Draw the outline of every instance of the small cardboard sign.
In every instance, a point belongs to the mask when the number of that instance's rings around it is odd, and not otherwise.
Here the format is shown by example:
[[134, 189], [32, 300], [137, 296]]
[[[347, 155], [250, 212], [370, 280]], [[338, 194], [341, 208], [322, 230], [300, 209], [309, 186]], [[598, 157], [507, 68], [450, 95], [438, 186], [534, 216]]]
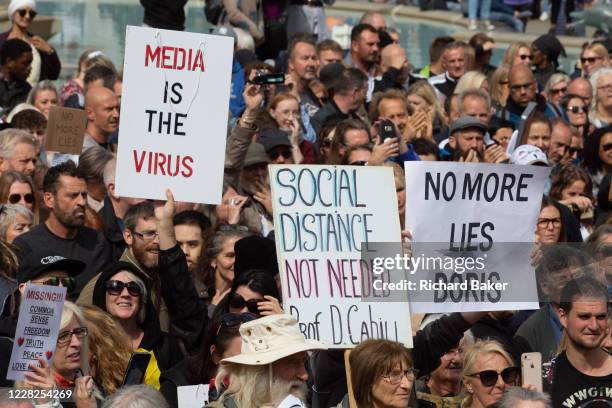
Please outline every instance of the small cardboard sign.
[[48, 151], [70, 154], [81, 154], [83, 147], [83, 141], [87, 124], [87, 114], [84, 110], [60, 107], [55, 106], [50, 109], [46, 133], [45, 146], [45, 150]]
[[6, 379], [19, 381], [24, 380], [24, 374], [30, 370], [29, 366], [33, 364], [38, 365], [38, 357], [46, 358], [50, 367], [54, 356], [61, 322], [61, 317], [66, 296], [66, 287], [33, 284], [31, 283], [26, 286], [21, 302], [17, 326], [9, 367]]

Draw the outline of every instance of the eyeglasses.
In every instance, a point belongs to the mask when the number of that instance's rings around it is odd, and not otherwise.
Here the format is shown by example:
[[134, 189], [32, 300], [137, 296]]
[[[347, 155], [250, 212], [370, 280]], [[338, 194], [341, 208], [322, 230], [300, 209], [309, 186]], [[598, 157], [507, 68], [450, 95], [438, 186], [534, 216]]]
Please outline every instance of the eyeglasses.
[[509, 84], [509, 81], [500, 81], [499, 84], [504, 86]]
[[58, 344], [63, 345], [69, 343], [73, 335], [80, 339], [87, 337], [88, 333], [88, 331], [87, 327], [80, 327], [70, 331], [66, 331], [59, 333], [57, 341]]
[[467, 375], [469, 377], [478, 377], [483, 385], [487, 387], [491, 387], [495, 385], [500, 375], [505, 384], [514, 384], [518, 378], [519, 374], [519, 370], [518, 367], [508, 367], [499, 373], [493, 370], [485, 370], [478, 373]]
[[27, 15], [29, 14], [29, 16], [32, 20], [33, 19], [37, 16], [37, 12], [33, 10], [25, 9], [20, 9], [16, 12], [23, 18]]
[[584, 57], [580, 58], [581, 62], [583, 65], [587, 63], [592, 64], [596, 61], [600, 59], [602, 59], [602, 57]]
[[612, 143], [609, 143], [604, 145], [603, 144], [602, 149], [605, 153], [606, 152], [612, 149]]
[[578, 114], [581, 110], [584, 113], [588, 113], [588, 107], [585, 105], [581, 105], [583, 106], [575, 106], [569, 107], [569, 105], [567, 109], [569, 113], [570, 112], [574, 114]]
[[141, 232], [132, 231], [133, 234], [139, 238], [144, 241], [153, 241], [160, 234], [156, 231], [147, 231], [140, 233]]
[[131, 281], [126, 283], [121, 281], [115, 280], [109, 280], [106, 284], [106, 290], [108, 294], [115, 296], [122, 295], [124, 288], [127, 288], [129, 296], [138, 297], [142, 295], [142, 290], [140, 286], [135, 282]]
[[357, 161], [349, 163], [349, 165], [356, 166], [365, 166], [367, 163], [367, 161]]
[[564, 88], [552, 89], [551, 90], [551, 94], [555, 95], [562, 94], [566, 93], [567, 91], [567, 87], [562, 87]]
[[278, 157], [282, 155], [285, 159], [290, 159], [292, 156], [291, 151], [288, 149], [283, 149], [285, 150], [275, 151], [271, 152], [269, 155], [270, 160], [272, 160], [273, 161], [278, 159]]
[[34, 195], [30, 193], [28, 193], [24, 195], [20, 194], [13, 194], [9, 195], [8, 200], [9, 204], [16, 204], [20, 202], [22, 198], [28, 204], [32, 204], [34, 201]]
[[550, 224], [551, 226], [551, 223], [554, 228], [557, 228], [561, 226], [561, 218], [557, 217], [558, 218], [544, 218], [538, 219], [538, 223], [537, 224], [538, 228], [544, 229], [549, 227]]
[[602, 91], [604, 90], [608, 92], [612, 91], [612, 83], [608, 84], [600, 86], [597, 87], [598, 90]]
[[519, 91], [523, 89], [528, 89], [533, 86], [534, 82], [530, 82], [532, 83], [522, 84], [510, 85], [511, 90], [514, 91]]
[[262, 299], [253, 299], [245, 300], [239, 293], [233, 292], [230, 301], [230, 308], [235, 309], [242, 309], [246, 306], [248, 311], [254, 314], [259, 315], [258, 303], [266, 300]]
[[66, 288], [68, 294], [73, 292], [76, 287], [76, 282], [75, 278], [71, 277], [50, 277], [42, 282], [43, 285], [56, 286], [60, 285]]
[[521, 54], [523, 55], [519, 55], [519, 57], [521, 60], [525, 60], [527, 59], [532, 60], [533, 58], [534, 57], [530, 54]]
[[218, 336], [223, 326], [229, 328], [238, 326], [244, 323], [257, 319], [259, 317], [255, 314], [251, 313], [226, 313], [222, 318], [216, 333], [217, 337]]
[[382, 375], [388, 382], [394, 385], [400, 384], [404, 377], [411, 382], [415, 380], [416, 376], [416, 370], [411, 368], [403, 371], [396, 370], [386, 375]]

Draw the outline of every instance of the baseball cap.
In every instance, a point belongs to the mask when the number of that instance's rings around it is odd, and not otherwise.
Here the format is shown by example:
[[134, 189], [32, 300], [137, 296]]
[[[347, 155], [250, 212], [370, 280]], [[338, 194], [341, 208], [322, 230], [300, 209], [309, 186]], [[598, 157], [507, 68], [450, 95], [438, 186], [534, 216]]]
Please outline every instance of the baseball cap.
[[515, 149], [511, 156], [510, 162], [513, 164], [526, 165], [533, 165], [542, 164], [546, 166], [549, 164], [546, 156], [542, 150], [536, 146], [532, 145], [525, 144], [520, 146]]
[[288, 133], [279, 129], [269, 129], [261, 133], [258, 141], [264, 148], [267, 153], [276, 147], [280, 146], [284, 146], [291, 147]]
[[20, 265], [17, 272], [17, 279], [18, 283], [24, 283], [34, 279], [45, 272], [52, 271], [61, 271], [65, 272], [70, 276], [75, 276], [81, 273], [86, 268], [86, 264], [80, 260], [66, 258], [62, 256], [42, 251], [34, 251], [25, 256]]
[[485, 133], [488, 131], [488, 127], [477, 119], [473, 117], [469, 116], [463, 116], [458, 119], [451, 125], [450, 132], [451, 135], [457, 131], [461, 130], [470, 129], [478, 129]]

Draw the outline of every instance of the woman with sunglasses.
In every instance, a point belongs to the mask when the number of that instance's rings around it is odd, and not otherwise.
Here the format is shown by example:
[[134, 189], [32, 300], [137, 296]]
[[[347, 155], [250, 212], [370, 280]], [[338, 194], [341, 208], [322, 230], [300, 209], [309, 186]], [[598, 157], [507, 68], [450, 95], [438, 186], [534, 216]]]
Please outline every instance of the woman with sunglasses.
[[583, 98], [574, 94], [569, 94], [564, 97], [560, 105], [566, 113], [570, 126], [578, 130], [579, 134], [586, 139], [588, 136], [591, 130], [589, 119], [589, 107]]
[[157, 313], [150, 295], [144, 283], [147, 279], [137, 267], [130, 262], [117, 261], [110, 265], [99, 277], [96, 283], [93, 294], [93, 304], [110, 314], [126, 333], [128, 342], [132, 350], [152, 353], [145, 377], [145, 382], [159, 390], [159, 377], [161, 370], [169, 369], [183, 358], [183, 353], [175, 336], [171, 336], [161, 331]]
[[4, 172], [0, 178], [0, 204], [19, 204], [26, 207], [36, 215], [38, 212], [38, 203], [36, 202], [32, 180], [27, 176], [22, 173], [14, 171], [7, 171], [9, 172]]
[[510, 92], [509, 83], [510, 66], [505, 64], [498, 67], [491, 75], [489, 79], [489, 87], [491, 98], [492, 107], [497, 111], [501, 111], [505, 106]]
[[583, 153], [584, 157], [583, 163], [592, 179], [593, 183], [593, 195], [597, 196], [601, 182], [605, 176], [612, 173], [612, 125], [597, 129], [585, 140]]
[[[54, 387], [67, 388], [74, 388], [77, 382], [77, 377], [84, 377], [89, 380], [89, 349], [87, 340], [88, 332], [85, 319], [79, 307], [73, 303], [66, 301], [63, 309], [58, 337], [51, 367], [49, 367], [46, 358], [39, 358], [40, 368], [33, 363], [30, 367], [31, 371], [25, 374], [25, 384], [30, 387], [39, 388], [50, 388]], [[94, 386], [90, 392], [97, 397], [102, 397]], [[63, 407], [75, 407], [72, 403], [61, 402]], [[47, 405], [51, 406], [61, 406], [59, 405]]]
[[511, 67], [515, 65], [522, 64], [528, 67], [531, 67], [533, 58], [530, 45], [524, 42], [515, 42], [510, 45], [507, 49], [505, 53], [503, 58], [502, 65], [507, 65]]
[[31, 71], [27, 81], [33, 86], [42, 80], [58, 80], [61, 69], [61, 64], [57, 52], [43, 39], [39, 35], [34, 35], [28, 31], [33, 21], [37, 15], [35, 0], [11, 0], [8, 9], [8, 14], [12, 24], [9, 31], [0, 34], [0, 48], [6, 40], [15, 38], [20, 39], [28, 43], [32, 47], [33, 60], [31, 66]]
[[604, 67], [609, 67], [610, 64], [608, 51], [604, 45], [600, 43], [590, 43], [585, 46], [580, 57], [580, 65], [582, 69], [583, 76], [587, 78], [598, 69]]
[[253, 313], [245, 313], [239, 314], [229, 313], [218, 317], [209, 323], [205, 336], [197, 353], [181, 362], [169, 370], [163, 372], [160, 377], [161, 391], [169, 405], [174, 408], [178, 406], [177, 397], [177, 387], [202, 384], [209, 384], [209, 402], [215, 401], [218, 395], [214, 380], [221, 360], [240, 354], [242, 344], [239, 329], [241, 324], [258, 318]]
[[517, 385], [519, 378], [520, 368], [515, 365], [511, 356], [497, 341], [491, 340], [478, 341], [466, 349], [463, 362], [463, 383], [467, 395], [462, 403], [462, 407], [469, 408], [481, 408], [492, 407], [502, 397], [506, 387]]
[[0, 206], [0, 240], [6, 243], [11, 244], [20, 235], [30, 230], [33, 225], [34, 216], [30, 210], [25, 206], [14, 204], [4, 204]]
[[[349, 358], [352, 386], [356, 403], [359, 408], [407, 408], [414, 394], [413, 389], [416, 373], [410, 353], [402, 344], [387, 340], [371, 340], [362, 342], [351, 351]], [[346, 397], [338, 407], [347, 406], [347, 398]]]
[[561, 103], [566, 95], [568, 86], [570, 79], [566, 74], [560, 73], [554, 73], [549, 79], [545, 85], [544, 90], [544, 95], [548, 101], [556, 106], [561, 106]]

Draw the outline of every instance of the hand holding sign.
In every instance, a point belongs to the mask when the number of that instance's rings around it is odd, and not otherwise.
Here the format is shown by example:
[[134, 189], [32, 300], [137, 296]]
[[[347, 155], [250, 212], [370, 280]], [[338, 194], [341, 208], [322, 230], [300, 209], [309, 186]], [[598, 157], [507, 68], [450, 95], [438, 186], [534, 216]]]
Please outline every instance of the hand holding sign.
[[39, 357], [38, 360], [40, 366], [31, 363], [29, 367], [31, 371], [24, 374], [26, 384], [32, 387], [36, 388], [49, 389], [55, 386], [55, 381], [47, 360], [45, 358]]

